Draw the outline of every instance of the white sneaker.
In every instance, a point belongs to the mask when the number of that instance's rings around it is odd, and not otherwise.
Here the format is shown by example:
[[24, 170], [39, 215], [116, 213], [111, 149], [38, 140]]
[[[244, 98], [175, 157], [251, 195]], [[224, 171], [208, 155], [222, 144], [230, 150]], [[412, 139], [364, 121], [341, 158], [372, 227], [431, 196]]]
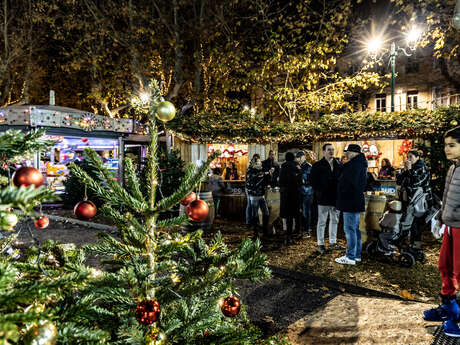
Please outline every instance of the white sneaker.
[[356, 258], [355, 261], [357, 262], [361, 262], [361, 258]]
[[350, 259], [346, 256], [341, 256], [343, 257], [336, 258], [335, 261], [336, 262], [340, 264], [356, 265], [354, 264], [356, 264], [355, 260]]

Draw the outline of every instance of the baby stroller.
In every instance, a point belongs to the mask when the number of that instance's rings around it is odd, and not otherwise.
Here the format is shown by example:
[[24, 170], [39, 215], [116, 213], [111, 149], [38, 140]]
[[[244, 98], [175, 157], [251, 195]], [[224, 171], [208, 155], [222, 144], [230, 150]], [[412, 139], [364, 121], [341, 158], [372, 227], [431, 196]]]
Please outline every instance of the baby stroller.
[[[383, 232], [375, 231], [373, 235], [377, 238], [366, 245], [366, 250], [370, 257], [388, 258], [393, 262], [397, 261], [400, 266], [410, 268], [417, 262], [425, 263], [426, 259], [424, 251], [407, 244], [407, 239], [409, 236], [410, 230], [413, 225], [414, 217], [418, 215], [417, 203], [423, 192], [420, 187], [410, 201], [404, 213], [401, 212], [402, 202], [395, 200], [389, 203], [389, 209], [382, 217], [379, 222]], [[426, 214], [425, 222], [428, 223], [435, 213], [430, 210]], [[396, 255], [398, 251], [400, 255]]]

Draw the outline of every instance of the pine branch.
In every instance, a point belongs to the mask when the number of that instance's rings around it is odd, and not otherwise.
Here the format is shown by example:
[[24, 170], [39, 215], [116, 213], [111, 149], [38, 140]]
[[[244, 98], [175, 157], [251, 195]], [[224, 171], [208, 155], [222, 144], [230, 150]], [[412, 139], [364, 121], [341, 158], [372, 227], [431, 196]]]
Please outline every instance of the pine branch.
[[93, 244], [84, 246], [84, 250], [88, 251], [102, 254], [127, 256], [134, 255], [138, 255], [142, 253], [141, 249], [128, 245], [122, 243], [118, 241], [114, 238], [107, 234], [102, 232], [97, 235], [103, 239], [101, 243]]
[[208, 171], [208, 168], [211, 163], [218, 155], [218, 153], [215, 153], [210, 156], [206, 162], [200, 169], [197, 173], [193, 175], [194, 167], [193, 162], [188, 166], [184, 180], [175, 193], [170, 196], [165, 198], [158, 202], [155, 212], [163, 212], [171, 208], [177, 204], [185, 198], [206, 175]]
[[36, 188], [33, 186], [27, 186], [29, 187], [22, 186], [18, 188], [14, 186], [8, 186], [8, 187], [0, 189], [0, 210], [4, 210], [8, 208], [19, 208], [25, 211], [29, 210], [33, 207], [40, 202], [48, 201], [52, 201], [58, 199], [58, 198], [51, 189], [49, 189], [43, 186]]
[[139, 200], [145, 202], [145, 200], [140, 189], [139, 179], [138, 179], [131, 159], [126, 157], [125, 162], [125, 170], [127, 182], [126, 185], [131, 195]]
[[94, 165], [102, 175], [109, 188], [129, 207], [135, 211], [141, 213], [147, 210], [147, 204], [141, 200], [138, 200], [134, 197], [129, 194], [120, 184], [115, 181], [112, 173], [103, 165], [99, 156], [94, 150], [87, 148], [84, 152], [90, 163]]
[[100, 185], [102, 184], [97, 182], [82, 169], [78, 166], [72, 162], [69, 164], [69, 168], [73, 171], [71, 172], [82, 181], [82, 183], [86, 185], [93, 190], [96, 195], [103, 200], [111, 202], [111, 203], [119, 205], [122, 204], [122, 200], [120, 199], [109, 190]]
[[160, 220], [157, 222], [157, 226], [160, 227], [164, 227], [168, 228], [176, 226], [183, 225], [189, 223], [188, 216], [186, 215], [182, 215], [182, 216], [171, 218]]

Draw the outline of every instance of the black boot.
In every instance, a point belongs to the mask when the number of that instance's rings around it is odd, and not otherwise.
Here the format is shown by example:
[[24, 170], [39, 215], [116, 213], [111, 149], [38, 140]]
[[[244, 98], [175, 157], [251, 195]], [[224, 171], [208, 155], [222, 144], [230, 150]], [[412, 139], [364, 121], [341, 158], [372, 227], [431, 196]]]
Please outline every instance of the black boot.
[[259, 221], [258, 217], [253, 217], [251, 221], [253, 229], [254, 237], [254, 238], [258, 238], [259, 237], [258, 234], [258, 221]]
[[262, 223], [263, 229], [263, 233], [264, 237], [268, 237], [272, 234], [269, 234], [268, 224], [269, 222], [269, 215], [263, 215], [263, 225]]

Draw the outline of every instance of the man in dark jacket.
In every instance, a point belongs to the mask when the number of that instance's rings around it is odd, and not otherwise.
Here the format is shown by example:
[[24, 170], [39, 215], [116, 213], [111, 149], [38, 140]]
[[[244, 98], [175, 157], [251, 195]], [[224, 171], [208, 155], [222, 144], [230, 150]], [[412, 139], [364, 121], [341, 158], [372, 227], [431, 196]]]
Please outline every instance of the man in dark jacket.
[[294, 154], [291, 152], [287, 152], [285, 157], [286, 162], [281, 165], [279, 180], [280, 190], [280, 217], [286, 219], [287, 229], [287, 233], [285, 241], [285, 244], [292, 244], [292, 231], [294, 219], [299, 219], [300, 203], [301, 170], [299, 165], [295, 160]]
[[278, 186], [278, 179], [280, 170], [280, 166], [279, 165], [275, 160], [275, 156], [273, 150], [269, 150], [269, 156], [266, 160], [262, 161], [262, 168], [264, 172], [269, 172], [270, 176], [269, 183], [271, 187], [274, 187]]
[[310, 231], [311, 222], [313, 194], [313, 191], [310, 180], [310, 176], [312, 165], [306, 161], [306, 154], [303, 150], [296, 153], [296, 161], [300, 164], [301, 170], [301, 186], [300, 190], [301, 206], [301, 211], [299, 231], [302, 237], [311, 237], [311, 229]]
[[342, 172], [339, 178], [337, 190], [337, 209], [343, 212], [344, 226], [344, 230], [347, 242], [347, 250], [345, 255], [334, 260], [338, 263], [355, 265], [356, 261], [361, 261], [361, 251], [362, 247], [361, 234], [359, 227], [360, 213], [365, 211], [365, 200], [364, 196], [367, 180], [367, 161], [365, 157], [361, 152], [361, 147], [356, 144], [349, 144], [345, 151], [347, 157], [347, 161], [343, 166]]
[[313, 164], [310, 175], [310, 181], [314, 191], [318, 206], [317, 238], [318, 244], [318, 249], [321, 254], [325, 254], [324, 235], [327, 219], [329, 214], [329, 241], [331, 249], [345, 249], [336, 243], [337, 235], [337, 227], [339, 219], [339, 213], [336, 208], [337, 186], [337, 182], [341, 171], [342, 165], [334, 156], [334, 147], [329, 143], [323, 144], [323, 158], [319, 161]]

